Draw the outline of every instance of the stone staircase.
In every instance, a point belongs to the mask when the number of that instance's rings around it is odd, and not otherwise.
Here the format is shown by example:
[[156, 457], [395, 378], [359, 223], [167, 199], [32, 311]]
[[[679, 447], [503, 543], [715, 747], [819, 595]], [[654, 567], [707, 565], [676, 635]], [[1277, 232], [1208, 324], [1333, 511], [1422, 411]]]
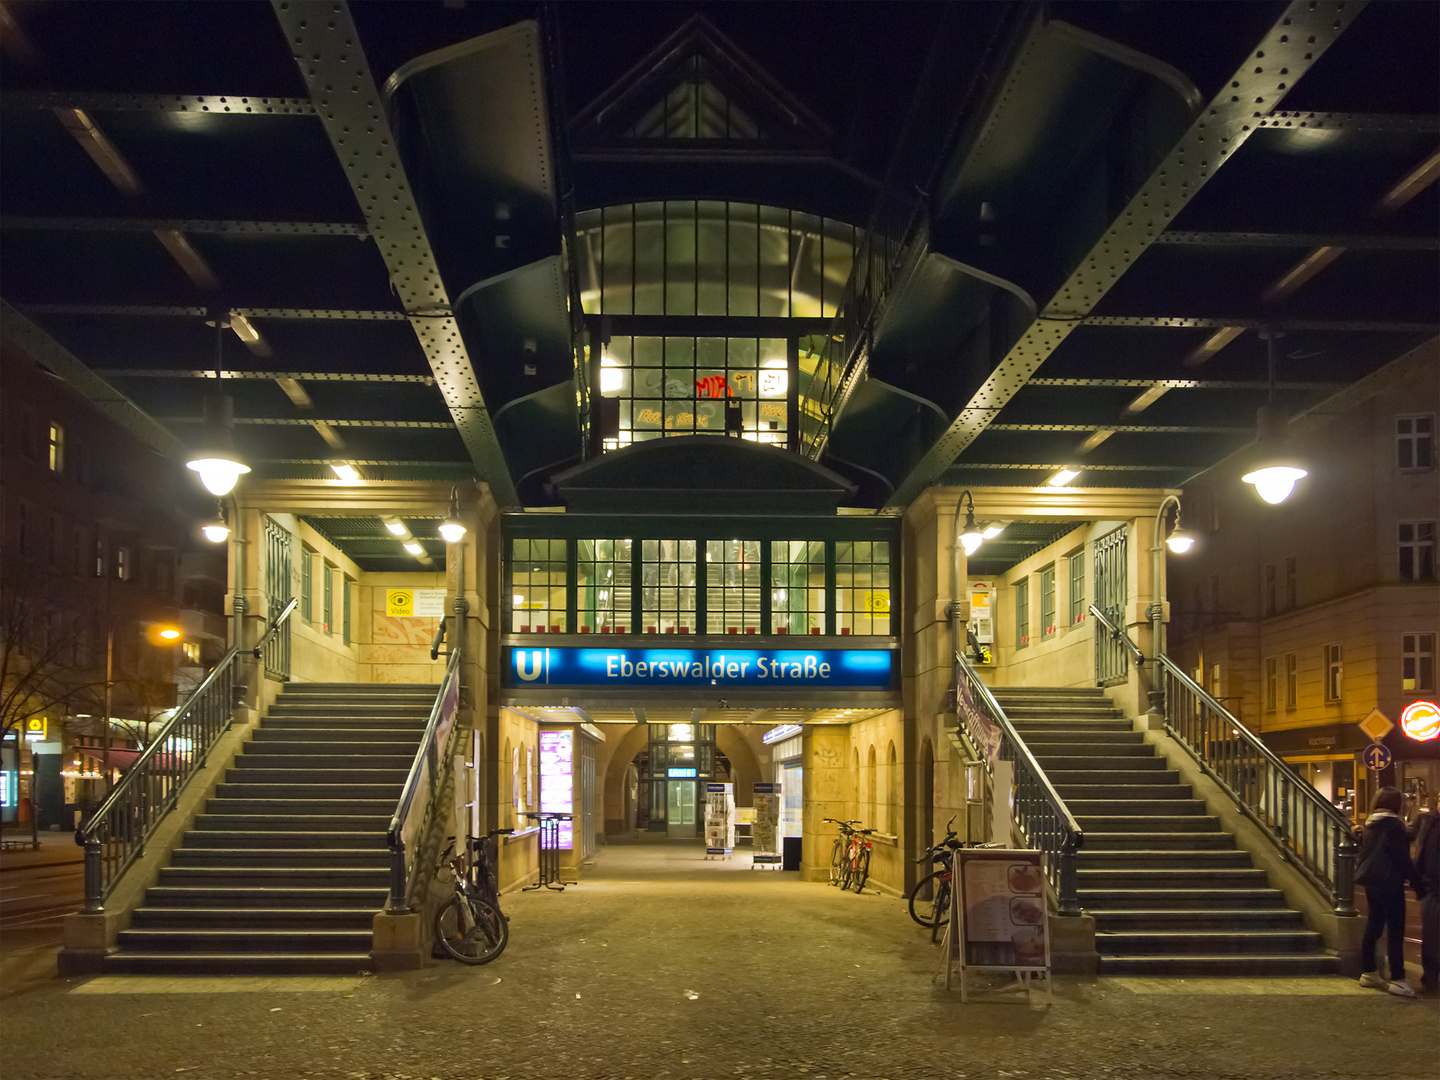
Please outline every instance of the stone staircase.
[[1324, 951], [1321, 936], [1305, 927], [1301, 913], [1287, 908], [1281, 891], [1270, 887], [1265, 874], [1237, 844], [1157, 753], [1098, 689], [999, 688], [992, 692], [1085, 832], [1077, 863], [1078, 893], [1082, 909], [1095, 920], [1101, 974], [1145, 976], [1300, 976], [1338, 973], [1338, 958]]
[[372, 918], [387, 902], [389, 856], [385, 834], [438, 692], [437, 686], [368, 684], [290, 684], [273, 705], [171, 857], [118, 941], [118, 950], [105, 958], [105, 973], [152, 974], [351, 974], [371, 968]]

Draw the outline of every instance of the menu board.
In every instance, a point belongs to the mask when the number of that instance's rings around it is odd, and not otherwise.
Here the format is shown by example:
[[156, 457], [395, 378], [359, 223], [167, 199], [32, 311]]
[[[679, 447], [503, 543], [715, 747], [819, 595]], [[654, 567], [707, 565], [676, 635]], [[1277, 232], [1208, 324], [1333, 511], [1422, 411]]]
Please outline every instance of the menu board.
[[961, 886], [960, 896], [966, 966], [1022, 969], [1047, 967], [1046, 929], [1047, 925], [1043, 872], [1038, 851], [994, 849], [959, 850]]
[[[573, 730], [541, 731], [540, 736], [540, 811], [546, 813], [573, 814]], [[563, 818], [559, 823], [559, 848], [573, 848], [573, 821]]]

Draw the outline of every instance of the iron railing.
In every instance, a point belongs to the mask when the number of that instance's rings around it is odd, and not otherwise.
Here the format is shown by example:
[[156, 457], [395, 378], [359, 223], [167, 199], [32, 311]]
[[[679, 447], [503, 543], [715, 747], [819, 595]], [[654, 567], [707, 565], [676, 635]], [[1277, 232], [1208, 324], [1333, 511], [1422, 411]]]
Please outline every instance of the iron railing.
[[[1083, 831], [1018, 732], [964, 655], [957, 652], [957, 712], [970, 739], [980, 751], [988, 769], [995, 759], [1012, 761], [1015, 769], [1013, 818], [1028, 844], [1042, 853], [1042, 862], [1056, 898], [1059, 915], [1072, 916], [1081, 914], [1077, 893], [1076, 860], [1083, 843]], [[996, 792], [994, 798], [1004, 798], [1004, 793]]]
[[[1108, 625], [1122, 620], [1128, 597], [1128, 527], [1123, 526], [1095, 541], [1092, 547], [1095, 596], [1095, 604], [1091, 610], [1101, 610]], [[1126, 682], [1129, 676], [1127, 650], [1097, 623], [1094, 637], [1096, 684], [1103, 686]], [[1143, 666], [1144, 656], [1136, 650], [1137, 665]]]
[[[412, 910], [409, 900], [412, 882], [420, 868], [418, 860], [413, 861], [419, 841], [429, 829], [444, 788], [443, 782], [450, 759], [450, 744], [459, 702], [461, 649], [451, 648], [446, 670], [422, 739], [413, 761], [387, 832], [387, 839], [391, 855], [390, 891], [387, 912], [400, 915]], [[411, 812], [418, 795], [424, 810], [416, 815]]]
[[288, 632], [281, 633], [282, 629], [288, 631], [288, 620], [299, 604], [299, 597], [289, 599], [253, 648], [253, 657], [264, 660], [265, 672], [278, 675], [288, 682], [290, 671], [290, 637]]
[[[1166, 729], [1227, 792], [1243, 812], [1259, 824], [1292, 865], [1301, 871], [1328, 899], [1336, 915], [1354, 915], [1355, 834], [1351, 820], [1289, 766], [1166, 655], [1160, 655], [1152, 666], [1151, 681], [1161, 691]], [[1118, 640], [1123, 640], [1139, 663], [1145, 659], [1133, 641], [1092, 605], [1089, 612]]]
[[175, 807], [179, 794], [193, 776], [205, 766], [208, 753], [231, 724], [233, 712], [245, 687], [236, 681], [238, 649], [231, 648], [135, 761], [93, 815], [75, 831], [76, 843], [84, 848], [84, 913], [103, 913], [105, 899], [121, 876], [144, 852], [144, 846], [163, 818]]

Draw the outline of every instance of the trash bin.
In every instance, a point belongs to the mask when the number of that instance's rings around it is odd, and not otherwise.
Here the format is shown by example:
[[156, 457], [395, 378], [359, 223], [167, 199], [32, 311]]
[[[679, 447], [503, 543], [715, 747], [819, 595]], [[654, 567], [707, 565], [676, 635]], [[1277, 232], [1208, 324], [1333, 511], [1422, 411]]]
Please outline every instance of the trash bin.
[[800, 867], [802, 837], [782, 837], [782, 870], [789, 871], [793, 870], [798, 871]]

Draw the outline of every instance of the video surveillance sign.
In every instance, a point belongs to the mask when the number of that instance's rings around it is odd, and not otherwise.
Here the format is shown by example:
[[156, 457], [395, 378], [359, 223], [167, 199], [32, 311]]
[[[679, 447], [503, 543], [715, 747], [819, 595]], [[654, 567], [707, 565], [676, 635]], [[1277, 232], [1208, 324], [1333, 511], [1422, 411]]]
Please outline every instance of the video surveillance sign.
[[536, 686], [593, 687], [712, 687], [890, 689], [893, 679], [893, 652], [884, 650], [597, 648], [562, 647], [554, 648], [510, 647], [506, 672], [508, 685], [517, 688]]

